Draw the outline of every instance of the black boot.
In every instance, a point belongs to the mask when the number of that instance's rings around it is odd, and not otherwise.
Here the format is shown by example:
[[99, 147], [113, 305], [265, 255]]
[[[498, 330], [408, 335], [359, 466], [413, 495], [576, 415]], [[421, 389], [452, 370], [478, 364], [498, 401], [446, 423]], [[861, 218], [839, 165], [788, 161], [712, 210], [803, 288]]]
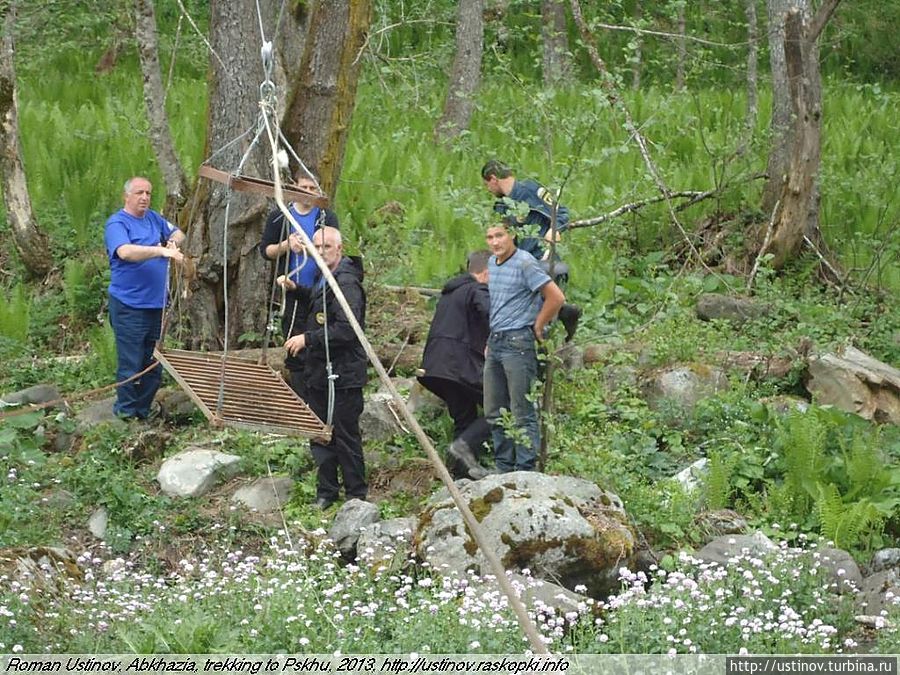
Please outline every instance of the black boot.
[[452, 442], [447, 451], [448, 464], [453, 466], [452, 472], [455, 477], [459, 475], [470, 478], [473, 480], [478, 480], [488, 474], [487, 470], [480, 465], [468, 444], [463, 440], [458, 438]]
[[581, 308], [576, 305], [566, 303], [561, 308], [558, 314], [558, 318], [565, 328], [566, 332], [566, 342], [570, 342], [573, 338], [577, 328], [582, 312]]

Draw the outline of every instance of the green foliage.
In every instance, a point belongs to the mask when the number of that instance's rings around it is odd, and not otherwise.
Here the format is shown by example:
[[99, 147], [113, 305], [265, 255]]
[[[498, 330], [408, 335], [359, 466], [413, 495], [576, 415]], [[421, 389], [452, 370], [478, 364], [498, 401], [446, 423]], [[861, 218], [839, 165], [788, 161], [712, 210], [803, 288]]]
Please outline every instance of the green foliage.
[[12, 288], [8, 296], [0, 291], [0, 336], [6, 337], [23, 344], [27, 341], [29, 324], [30, 304], [26, 287], [20, 283]]
[[707, 472], [704, 479], [703, 486], [707, 507], [711, 510], [723, 509], [730, 505], [730, 499], [734, 489], [732, 478], [738, 463], [738, 458], [734, 455], [727, 455], [723, 452], [717, 451], [710, 454]]

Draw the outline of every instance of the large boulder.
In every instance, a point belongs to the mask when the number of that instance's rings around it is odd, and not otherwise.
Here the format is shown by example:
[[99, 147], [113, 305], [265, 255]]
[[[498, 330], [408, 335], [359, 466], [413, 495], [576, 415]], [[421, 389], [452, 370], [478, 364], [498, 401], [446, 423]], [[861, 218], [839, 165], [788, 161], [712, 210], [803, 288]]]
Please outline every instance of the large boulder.
[[766, 306], [747, 298], [710, 293], [699, 295], [696, 306], [696, 315], [702, 320], [725, 320], [737, 324], [765, 315], [769, 311]]
[[253, 512], [270, 513], [278, 511], [291, 499], [294, 488], [294, 481], [290, 477], [284, 476], [261, 477], [251, 483], [240, 488], [233, 495], [231, 501], [241, 505]]
[[[587, 480], [563, 476], [550, 476], [534, 472], [513, 472], [488, 476], [478, 481], [461, 481], [457, 484], [473, 515], [478, 519], [489, 545], [507, 570], [528, 569], [536, 577], [553, 581], [569, 589], [583, 585], [591, 596], [605, 597], [619, 588], [618, 569], [633, 563], [636, 541], [620, 499]], [[469, 568], [482, 575], [492, 572], [445, 487], [434, 495], [420, 514], [416, 543], [418, 555], [439, 571], [462, 574]]]
[[166, 460], [159, 469], [157, 479], [163, 492], [169, 496], [182, 497], [196, 497], [205, 494], [222, 480], [227, 480], [238, 473], [241, 457], [208, 449], [196, 448], [186, 450]]
[[843, 351], [811, 357], [809, 361], [809, 378], [806, 386], [818, 405], [831, 405], [870, 420], [900, 424], [900, 370], [871, 357], [849, 345]]
[[358, 499], [350, 499], [344, 503], [336, 514], [328, 533], [329, 538], [333, 540], [336, 547], [346, 559], [352, 559], [356, 554], [358, 541], [363, 530], [376, 523], [380, 518], [378, 506], [370, 502]]
[[406, 563], [412, 550], [413, 536], [416, 525], [416, 518], [408, 517], [391, 519], [374, 523], [362, 529], [356, 544], [357, 557], [360, 561], [375, 569], [385, 569], [394, 572], [402, 568]]
[[641, 387], [644, 396], [651, 407], [657, 409], [674, 406], [686, 410], [691, 410], [699, 400], [729, 390], [729, 384], [726, 374], [721, 369], [703, 364], [685, 364], [665, 367], [654, 370], [643, 380]]
[[858, 600], [859, 607], [863, 614], [877, 616], [896, 607], [900, 598], [900, 570], [896, 568], [890, 568], [876, 573], [863, 579], [860, 585]]
[[374, 441], [388, 440], [394, 436], [403, 433], [404, 429], [401, 425], [401, 417], [396, 408], [397, 404], [390, 393], [384, 392], [376, 392], [367, 398], [359, 422], [362, 437], [364, 444]]

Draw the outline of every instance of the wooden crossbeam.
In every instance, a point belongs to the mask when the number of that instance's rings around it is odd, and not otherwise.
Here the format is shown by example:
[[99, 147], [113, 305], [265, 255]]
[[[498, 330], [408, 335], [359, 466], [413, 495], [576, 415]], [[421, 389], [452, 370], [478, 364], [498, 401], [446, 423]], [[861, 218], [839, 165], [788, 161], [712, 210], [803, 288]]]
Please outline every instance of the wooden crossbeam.
[[[275, 198], [274, 182], [252, 177], [231, 174], [206, 165], [201, 165], [197, 171], [200, 176], [223, 184], [239, 191], [262, 195]], [[281, 190], [286, 200], [302, 200], [306, 202], [323, 208], [327, 207], [329, 203], [328, 199], [324, 194], [311, 192], [292, 185], [284, 185]]]
[[212, 424], [309, 438], [328, 443], [333, 429], [322, 422], [301, 398], [291, 389], [280, 375], [267, 365], [232, 356], [226, 356], [224, 372], [224, 390], [221, 407], [218, 401], [222, 377], [222, 357], [218, 354], [180, 350], [157, 350], [154, 355], [200, 409]]

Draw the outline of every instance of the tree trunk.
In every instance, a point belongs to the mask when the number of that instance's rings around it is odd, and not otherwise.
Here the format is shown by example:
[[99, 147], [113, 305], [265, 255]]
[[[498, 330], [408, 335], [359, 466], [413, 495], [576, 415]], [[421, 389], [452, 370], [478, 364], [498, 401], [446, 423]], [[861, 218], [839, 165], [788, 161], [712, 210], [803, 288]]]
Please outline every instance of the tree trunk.
[[745, 122], [745, 131], [740, 150], [744, 153], [752, 138], [758, 113], [758, 27], [756, 7], [756, 0], [745, 0], [745, 11], [747, 22], [748, 47], [746, 89], [747, 102]]
[[484, 0], [460, 0], [457, 15], [455, 54], [450, 75], [448, 91], [442, 115], [435, 128], [435, 138], [440, 142], [446, 142], [454, 138], [467, 128], [474, 108], [474, 98], [480, 83], [484, 29], [483, 18]]
[[361, 61], [361, 52], [372, 17], [372, 0], [322, 0], [316, 2], [310, 14], [307, 41], [299, 70], [293, 77], [289, 102], [283, 121], [283, 131], [305, 164], [317, 167], [320, 184], [325, 193], [333, 197], [336, 192], [344, 156], [346, 141], [354, 108]]
[[[189, 293], [183, 309], [190, 324], [188, 347], [195, 348], [221, 349], [225, 342], [225, 314], [227, 294], [229, 349], [237, 347], [237, 337], [245, 333], [264, 333], [267, 320], [268, 276], [265, 262], [256, 249], [267, 207], [264, 198], [230, 190], [222, 185], [200, 179], [190, 202], [182, 211], [182, 221], [191, 218], [184, 249], [190, 261], [185, 267]], [[210, 44], [218, 57], [210, 58], [208, 119], [206, 157], [219, 150], [214, 163], [217, 168], [231, 172], [236, 170], [255, 132], [258, 118], [259, 87], [264, 78], [260, 57], [260, 40], [255, 0], [213, 0], [210, 6]], [[268, 141], [262, 138], [241, 169], [242, 174], [271, 179]], [[259, 0], [265, 26], [273, 25], [279, 1]], [[250, 129], [250, 136], [226, 148], [227, 144]], [[224, 239], [226, 206], [229, 212], [226, 243]]]
[[34, 216], [28, 192], [18, 133], [17, 90], [14, 63], [15, 46], [13, 34], [15, 21], [15, 7], [13, 2], [4, 1], [0, 6], [4, 7], [2, 51], [0, 55], [0, 178], [7, 219], [12, 231], [14, 245], [29, 277], [36, 278], [45, 276], [52, 268], [52, 259], [47, 237], [40, 228]]
[[768, 252], [773, 254], [772, 266], [778, 270], [799, 251], [806, 235], [812, 242], [820, 237], [818, 225], [818, 206], [819, 196], [817, 184], [820, 161], [822, 101], [820, 73], [818, 59], [817, 38], [840, 0], [830, 0], [821, 6], [812, 21], [806, 21], [802, 8], [791, 8], [786, 17], [784, 48], [793, 118], [790, 139], [790, 153], [787, 174], [781, 188], [779, 209], [774, 220], [774, 228]]
[[[632, 81], [631, 83], [632, 89], [636, 91], [640, 89], [642, 68], [642, 53], [643, 37], [641, 33], [636, 33], [633, 39], [635, 46], [634, 50], [630, 58], [631, 64]], [[642, 28], [643, 9], [643, 5], [641, 0], [635, 0], [635, 25]]]
[[769, 177], [763, 191], [762, 206], [764, 212], [771, 213], [780, 197], [784, 180], [788, 170], [791, 150], [791, 100], [785, 58], [785, 17], [790, 8], [798, 2], [805, 7], [808, 0], [767, 0], [767, 6], [770, 64], [772, 83], [772, 109], [770, 125], [770, 146], [766, 172]]
[[675, 91], [680, 92], [685, 88], [687, 52], [686, 45], [686, 0], [678, 3], [677, 18], [677, 32], [679, 37], [677, 41], [677, 53], [676, 68]]
[[143, 80], [143, 90], [149, 125], [150, 142], [165, 183], [166, 197], [164, 212], [171, 217], [186, 203], [189, 192], [186, 176], [176, 154], [168, 122], [165, 106], [165, 97], [159, 60], [155, 16], [152, 0], [135, 0], [135, 35], [137, 43]]
[[542, 0], [542, 32], [543, 82], [545, 86], [550, 87], [556, 86], [571, 79], [572, 69], [572, 62], [570, 56], [566, 23], [565, 5], [562, 0]]

